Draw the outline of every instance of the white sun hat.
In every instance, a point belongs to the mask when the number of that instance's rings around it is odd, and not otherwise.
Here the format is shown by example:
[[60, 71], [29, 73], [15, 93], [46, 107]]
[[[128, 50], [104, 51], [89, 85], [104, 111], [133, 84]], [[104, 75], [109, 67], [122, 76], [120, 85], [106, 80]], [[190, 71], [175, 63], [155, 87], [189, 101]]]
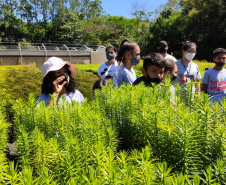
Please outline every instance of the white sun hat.
[[67, 62], [63, 61], [61, 58], [55, 57], [50, 57], [42, 66], [42, 73], [44, 77], [49, 73], [47, 72], [59, 70], [60, 69], [64, 66], [65, 66]]

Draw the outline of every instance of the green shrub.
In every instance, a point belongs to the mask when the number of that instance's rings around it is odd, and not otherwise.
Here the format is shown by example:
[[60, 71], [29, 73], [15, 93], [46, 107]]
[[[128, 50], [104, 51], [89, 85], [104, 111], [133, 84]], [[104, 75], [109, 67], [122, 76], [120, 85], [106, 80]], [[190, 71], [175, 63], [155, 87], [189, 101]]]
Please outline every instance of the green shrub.
[[124, 85], [116, 90], [108, 88], [98, 94], [98, 104], [103, 106], [104, 115], [115, 124], [117, 124], [120, 141], [120, 149], [132, 150], [137, 149], [150, 145], [154, 156], [161, 161], [166, 161], [168, 165], [173, 166], [173, 171], [180, 172], [187, 175], [201, 174], [203, 169], [217, 161], [217, 159], [225, 159], [226, 146], [225, 123], [225, 117], [226, 103], [224, 102], [221, 109], [218, 104], [211, 107], [209, 104], [207, 95], [202, 95], [199, 100], [196, 98], [192, 101], [188, 99], [185, 103], [181, 98], [176, 96], [173, 107], [170, 100], [170, 90], [166, 83], [163, 87], [159, 86], [152, 88], [146, 88], [142, 85], [136, 86]]
[[8, 136], [8, 131], [9, 125], [5, 120], [5, 116], [3, 116], [2, 107], [0, 110], [0, 184], [5, 184], [6, 182], [7, 177], [8, 165], [6, 161], [7, 144]]
[[107, 160], [109, 160], [108, 155], [113, 155], [117, 144], [116, 135], [116, 131], [104, 117], [100, 113], [100, 109], [91, 109], [87, 102], [82, 105], [75, 103], [70, 105], [66, 104], [62, 107], [54, 108], [50, 107], [46, 108], [44, 104], [40, 104], [38, 108], [35, 103], [35, 98], [31, 96], [27, 105], [19, 101], [15, 106], [16, 117], [15, 118], [15, 124], [17, 135], [17, 141], [19, 158], [21, 167], [32, 166], [34, 176], [39, 178], [39, 183], [42, 184], [47, 180], [61, 184], [66, 184], [67, 182], [85, 184], [89, 182], [91, 183], [98, 180], [101, 184], [104, 182], [103, 175], [102, 167], [108, 163]]
[[0, 101], [1, 105], [5, 107], [6, 108], [8, 113], [10, 112], [12, 105], [14, 105], [16, 100], [19, 98], [26, 100], [29, 94], [32, 93], [36, 95], [38, 97], [40, 94], [40, 88], [42, 81], [42, 75], [40, 71], [40, 69], [36, 68], [35, 64], [31, 64], [29, 65], [15, 66], [11, 67], [11, 66], [4, 67], [1, 71], [3, 71], [3, 73], [1, 76], [0, 84], [1, 88], [0, 93], [1, 100]]
[[124, 85], [117, 89], [105, 86], [103, 91], [97, 91], [96, 99], [90, 105], [86, 102], [80, 105], [76, 103], [65, 104], [61, 107], [45, 107], [43, 103], [37, 108], [35, 98], [31, 95], [28, 102], [17, 101], [14, 106], [16, 114], [15, 119], [15, 129], [17, 133], [17, 141], [19, 157], [19, 165], [24, 174], [18, 171], [21, 175], [19, 182], [26, 178], [25, 173], [31, 180], [41, 184], [48, 182], [56, 184], [63, 184], [67, 183], [76, 184], [167, 184], [196, 184], [214, 182], [221, 185], [225, 183], [225, 149], [226, 144], [225, 125], [226, 101], [221, 108], [217, 105], [210, 107], [207, 96], [202, 96], [194, 101], [188, 106], [189, 101], [185, 102], [179, 97], [175, 97], [175, 102], [171, 105], [169, 85], [148, 88], [141, 84], [137, 86]]
[[204, 74], [206, 68], [213, 68], [215, 64], [213, 63], [212, 63], [205, 61], [199, 61], [195, 60], [192, 62], [195, 62], [199, 67], [202, 78]]
[[90, 72], [94, 72], [92, 73], [97, 74], [98, 69], [100, 65], [101, 64], [75, 64], [76, 69], [83, 71]]
[[[32, 50], [36, 50], [36, 47], [31, 45], [27, 40], [23, 38], [22, 41], [21, 43], [20, 41], [20, 45], [21, 49], [27, 49]], [[19, 49], [19, 48], [18, 47], [18, 49]]]
[[99, 79], [96, 75], [91, 72], [88, 72], [80, 70], [76, 70], [76, 77], [78, 85], [78, 89], [88, 101], [89, 101], [93, 100], [93, 96], [92, 89], [94, 83]]

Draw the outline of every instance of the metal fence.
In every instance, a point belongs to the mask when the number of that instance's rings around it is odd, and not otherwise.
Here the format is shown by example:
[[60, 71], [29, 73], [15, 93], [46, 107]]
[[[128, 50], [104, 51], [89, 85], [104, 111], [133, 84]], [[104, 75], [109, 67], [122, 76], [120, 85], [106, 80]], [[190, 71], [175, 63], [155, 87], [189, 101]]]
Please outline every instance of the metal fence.
[[87, 46], [87, 45], [66, 44], [58, 43], [39, 43], [17, 42], [19, 43], [13, 42], [3, 42], [5, 43], [0, 43], [0, 50], [12, 50], [10, 49], [17, 50], [54, 50], [59, 51], [63, 50], [72, 51], [103, 51], [107, 48], [106, 47], [102, 45], [98, 46], [94, 45]]
[[84, 64], [97, 63], [105, 61], [105, 51], [106, 47], [101, 45], [99, 46], [95, 46], [77, 45], [73, 44], [51, 43], [35, 43], [20, 42], [16, 43], [0, 43], [0, 65], [15, 65], [32, 62], [32, 61], [37, 62], [39, 67], [48, 57], [54, 56], [59, 57], [64, 59], [73, 63], [82, 63]]

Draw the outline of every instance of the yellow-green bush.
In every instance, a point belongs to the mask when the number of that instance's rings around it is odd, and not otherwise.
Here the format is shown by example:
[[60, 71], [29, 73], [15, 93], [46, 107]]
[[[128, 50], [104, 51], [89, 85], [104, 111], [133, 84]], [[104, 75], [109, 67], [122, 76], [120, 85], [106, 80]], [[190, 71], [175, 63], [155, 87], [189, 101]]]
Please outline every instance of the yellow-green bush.
[[83, 71], [89, 72], [93, 72], [93, 73], [97, 74], [98, 69], [100, 65], [101, 64], [75, 64], [76, 69]]
[[88, 101], [92, 100], [93, 98], [92, 88], [94, 83], [95, 83], [95, 81], [99, 79], [95, 74], [92, 73], [94, 72], [88, 72], [81, 70], [76, 70], [76, 77], [78, 85], [78, 89]]
[[0, 184], [4, 184], [4, 183], [7, 178], [8, 164], [6, 163], [6, 159], [7, 143], [8, 135], [7, 133], [9, 125], [6, 121], [2, 111], [2, 108], [0, 108]]
[[[38, 98], [41, 92], [41, 86], [43, 75], [42, 77], [41, 69], [37, 68], [35, 64], [29, 64], [29, 65], [7, 66], [0, 66], [0, 102], [2, 106], [10, 108], [15, 102], [16, 99], [20, 98], [25, 100], [31, 92], [34, 95]], [[90, 101], [93, 98], [92, 89], [94, 82], [99, 78], [92, 72], [90, 72], [82, 71], [77, 68], [76, 73], [76, 77], [78, 85], [78, 89], [83, 95], [85, 97]]]
[[202, 78], [204, 74], [206, 68], [213, 68], [214, 67], [214, 63], [212, 63], [205, 61], [199, 61], [195, 60], [192, 62], [195, 62], [199, 67]]
[[19, 98], [26, 99], [28, 95], [28, 94], [33, 93], [34, 95], [39, 96], [40, 92], [40, 88], [42, 81], [42, 75], [40, 71], [40, 69], [36, 68], [35, 64], [29, 64], [31, 65], [13, 66], [1, 66], [0, 71], [1, 69], [1, 76], [0, 85], [1, 89], [0, 90], [0, 95], [1, 99], [0, 100], [2, 106], [10, 108], [14, 103], [15, 105], [15, 100]]

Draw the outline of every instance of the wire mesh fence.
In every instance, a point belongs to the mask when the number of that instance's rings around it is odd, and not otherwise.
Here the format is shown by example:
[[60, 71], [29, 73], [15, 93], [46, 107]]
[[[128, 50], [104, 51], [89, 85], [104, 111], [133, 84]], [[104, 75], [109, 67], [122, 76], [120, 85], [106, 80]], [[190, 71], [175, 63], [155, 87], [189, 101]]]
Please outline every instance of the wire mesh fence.
[[53, 43], [40, 43], [16, 42], [4, 42], [0, 43], [0, 50], [45, 50], [62, 51], [66, 51], [64, 50], [71, 51], [105, 51], [106, 47], [102, 45], [96, 46], [98, 45], [83, 45], [71, 44]]

